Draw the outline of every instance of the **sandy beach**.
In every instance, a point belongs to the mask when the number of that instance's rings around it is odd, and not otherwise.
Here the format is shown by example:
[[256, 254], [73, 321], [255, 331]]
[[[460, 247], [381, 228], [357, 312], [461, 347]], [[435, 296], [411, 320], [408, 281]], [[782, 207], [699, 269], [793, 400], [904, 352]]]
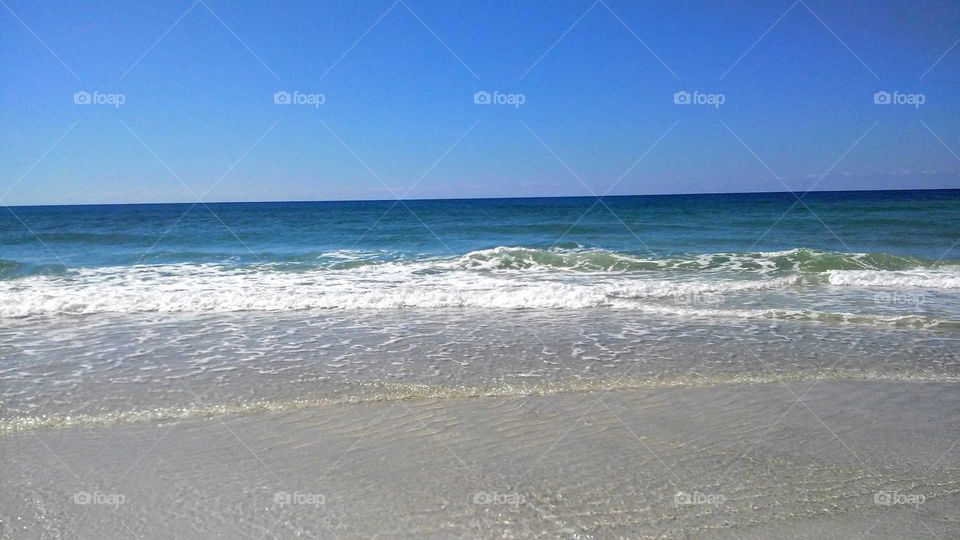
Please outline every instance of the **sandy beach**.
[[9, 538], [400, 538], [877, 537], [949, 537], [960, 532], [957, 512], [960, 483], [958, 368], [953, 333], [807, 321], [746, 321], [680, 320], [601, 310], [564, 312], [411, 310], [373, 313], [288, 313], [104, 315], [12, 322], [0, 336], [9, 349], [27, 353], [3, 370], [5, 406], [0, 417], [0, 494], [0, 533]]
[[8, 537], [283, 538], [506, 537], [654, 538], [659, 537], [949, 537], [959, 534], [960, 456], [953, 445], [960, 433], [959, 401], [953, 385], [882, 382], [816, 382], [568, 393], [511, 398], [397, 400], [181, 421], [27, 431], [0, 437], [3, 456], [2, 531]]

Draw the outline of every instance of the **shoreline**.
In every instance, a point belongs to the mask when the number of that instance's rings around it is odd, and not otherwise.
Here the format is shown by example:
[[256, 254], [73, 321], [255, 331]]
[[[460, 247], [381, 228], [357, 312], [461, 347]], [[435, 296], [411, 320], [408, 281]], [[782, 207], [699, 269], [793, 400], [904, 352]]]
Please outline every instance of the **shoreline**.
[[117, 411], [105, 411], [99, 414], [20, 416], [0, 419], [0, 436], [39, 430], [82, 428], [108, 428], [136, 423], [189, 421], [196, 419], [212, 419], [237, 415], [243, 416], [275, 413], [294, 410], [332, 408], [398, 401], [504, 399], [601, 392], [617, 392], [674, 388], [710, 388], [728, 386], [780, 385], [801, 382], [851, 382], [929, 384], [955, 384], [960, 382], [960, 373], [888, 372], [837, 369], [821, 370], [808, 372], [772, 373], [763, 374], [735, 373], [700, 376], [696, 375], [640, 378], [619, 378], [595, 380], [555, 381], [535, 383], [520, 382], [509, 384], [477, 386], [445, 386], [437, 384], [373, 382], [355, 383], [358, 393], [335, 397], [307, 398], [279, 401], [267, 400], [213, 404], [196, 404]]
[[[914, 535], [925, 528], [945, 538], [960, 533], [955, 513], [960, 493], [960, 457], [951, 444], [960, 434], [960, 419], [943, 413], [960, 405], [952, 384], [899, 382], [805, 381], [780, 384], [653, 388], [464, 400], [423, 399], [358, 404], [345, 408], [315, 408], [160, 423], [123, 424], [100, 430], [77, 428], [23, 432], [0, 437], [5, 485], [0, 501], [5, 533], [35, 535], [41, 532], [81, 537], [129, 534], [148, 538], [222, 536], [355, 538], [398, 535], [434, 537], [478, 534], [523, 537], [584, 535], [602, 537], [667, 537], [715, 534], [740, 537], [829, 534]], [[923, 496], [916, 506], [876, 503], [884, 493]]]

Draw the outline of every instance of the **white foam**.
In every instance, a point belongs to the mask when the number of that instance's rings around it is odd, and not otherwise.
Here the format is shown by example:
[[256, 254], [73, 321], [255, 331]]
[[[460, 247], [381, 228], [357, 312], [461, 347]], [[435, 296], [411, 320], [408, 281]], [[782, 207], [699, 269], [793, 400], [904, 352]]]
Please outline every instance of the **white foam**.
[[[364, 264], [348, 268], [319, 268], [291, 271], [269, 265], [249, 266], [206, 264], [147, 265], [80, 269], [65, 275], [36, 275], [0, 281], [0, 317], [95, 313], [277, 311], [320, 309], [486, 308], [507, 309], [578, 309], [595, 308], [665, 310], [684, 316], [684, 304], [724, 317], [710, 295], [739, 294], [776, 290], [794, 290], [813, 294], [827, 286], [850, 289], [895, 288], [960, 289], [960, 267], [920, 268], [909, 270], [833, 270], [822, 273], [788, 271], [767, 272], [772, 257], [796, 254], [800, 251], [746, 254], [733, 258], [723, 254], [711, 254], [685, 259], [664, 259], [671, 267], [618, 270], [597, 270], [608, 264], [627, 261], [632, 265], [655, 262], [610, 252], [497, 248], [474, 252], [458, 258]], [[771, 317], [768, 309], [742, 309], [728, 316]], [[745, 262], [762, 260], [761, 272], [743, 268]], [[336, 252], [337, 259], [356, 259], [356, 252]], [[677, 262], [693, 264], [694, 268], [676, 266]], [[748, 302], [741, 307], [764, 307]]]
[[960, 289], [960, 273], [951, 267], [950, 269], [916, 269], [901, 271], [873, 270], [834, 270], [827, 272], [827, 278], [830, 285], [869, 288], [881, 287], [886, 288], [950, 289]]
[[630, 308], [639, 306], [642, 299], [779, 288], [800, 283], [797, 277], [761, 280], [693, 280], [645, 279], [615, 274], [570, 275], [547, 278], [510, 271], [491, 275], [463, 270], [422, 272], [435, 266], [428, 263], [407, 264], [389, 263], [344, 270], [312, 270], [303, 272], [257, 271], [205, 264], [120, 267], [81, 270], [70, 276], [34, 276], [0, 283], [0, 317], [20, 317], [38, 315], [114, 312], [196, 312], [275, 311], [316, 309], [379, 309], [472, 307], [485, 308], [578, 309], [594, 307]]

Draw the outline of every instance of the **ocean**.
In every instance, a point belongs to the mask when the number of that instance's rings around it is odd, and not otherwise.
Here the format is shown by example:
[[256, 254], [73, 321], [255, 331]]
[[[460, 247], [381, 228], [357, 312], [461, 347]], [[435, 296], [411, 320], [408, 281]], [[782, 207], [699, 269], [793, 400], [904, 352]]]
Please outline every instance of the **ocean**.
[[[423, 383], [484, 388], [505, 383], [558, 385], [623, 376], [629, 363], [631, 375], [666, 376], [671, 373], [730, 376], [727, 369], [689, 366], [690, 350], [708, 336], [718, 354], [725, 335], [734, 349], [745, 339], [797, 335], [803, 351], [764, 352], [796, 377], [821, 367], [808, 359], [870, 339], [893, 341], [906, 357], [897, 365], [897, 352], [860, 362], [863, 373], [904, 376], [953, 376], [954, 362], [942, 358], [941, 340], [954, 340], [960, 331], [960, 254], [949, 250], [960, 238], [960, 190], [810, 193], [800, 203], [790, 194], [692, 195], [635, 197], [343, 202], [238, 203], [22, 207], [0, 215], [0, 311], [6, 406], [2, 427], [83, 414], [111, 415], [192, 405], [190, 395], [144, 402], [139, 394], [128, 395], [114, 378], [144, 369], [143, 361], [191, 374], [195, 380], [241, 369], [247, 362], [284, 363], [285, 370], [263, 367], [261, 376], [218, 386], [225, 401], [214, 406], [241, 407], [248, 402], [324, 399], [343, 392], [333, 383]], [[101, 377], [117, 395], [67, 402], [51, 399], [46, 389], [72, 387], [78, 392], [93, 391]], [[50, 363], [57, 374], [29, 381], [18, 368], [26, 362]], [[292, 391], [291, 378], [320, 370], [329, 383]], [[756, 377], [768, 374], [734, 351], [737, 376]], [[352, 335], [332, 339], [339, 328], [348, 328]], [[933, 343], [930, 351], [917, 357], [915, 350]], [[243, 396], [226, 392], [235, 383]]]
[[[177, 204], [17, 207], [0, 212], [0, 448], [13, 458], [1, 472], [17, 487], [46, 482], [45, 509], [91, 483], [77, 484], [50, 455], [63, 456], [68, 466], [104, 470], [103, 451], [127, 473], [109, 477], [118, 493], [162, 507], [184, 503], [182, 531], [136, 504], [96, 525], [69, 519], [54, 529], [104, 533], [103, 523], [118, 520], [149, 535], [220, 531], [234, 510], [268, 530], [272, 494], [294, 490], [287, 469], [316, 474], [345, 455], [348, 470], [365, 481], [331, 480], [323, 487], [328, 514], [285, 518], [351, 536], [390, 535], [373, 517], [385, 511], [427, 536], [469, 535], [464, 515], [503, 535], [634, 535], [639, 522], [656, 536], [716, 531], [781, 535], [777, 524], [810, 524], [842, 512], [857, 527], [872, 519], [870, 497], [899, 482], [931, 500], [954, 501], [960, 481], [957, 458], [936, 459], [959, 432], [951, 389], [960, 379], [960, 190], [807, 193], [799, 203], [792, 194], [735, 194], [577, 198]], [[398, 455], [470, 470], [468, 486], [434, 485], [413, 468], [391, 475], [378, 468]], [[498, 501], [495, 491], [533, 505], [506, 521], [476, 515], [475, 499]], [[901, 467], [922, 455], [909, 481], [863, 456], [880, 447]], [[799, 396], [808, 396], [821, 421], [780, 424]], [[686, 508], [675, 503], [680, 492], [722, 496], [727, 505]], [[651, 478], [650, 455], [691, 472], [682, 479]], [[405, 490], [402, 497], [382, 500], [364, 470]], [[165, 451], [160, 482], [134, 458]], [[13, 490], [0, 503], [29, 515], [32, 507]], [[211, 447], [223, 452], [231, 466], [198, 465]], [[600, 411], [616, 414], [576, 430], [569, 427]], [[882, 433], [868, 429], [867, 417], [889, 420]], [[211, 426], [221, 425], [233, 433], [220, 440]], [[425, 451], [413, 435], [436, 441]], [[440, 498], [447, 511], [427, 515]], [[173, 431], [153, 443], [156, 429]], [[583, 400], [607, 395], [602, 406]], [[913, 442], [889, 438], [912, 432]], [[252, 489], [264, 500], [243, 498]]]
[[857, 320], [864, 323], [934, 327], [951, 325], [960, 278], [960, 255], [950, 249], [959, 238], [960, 190], [811, 193], [800, 203], [790, 194], [697, 195], [640, 197], [452, 200], [389, 202], [245, 203], [22, 207], [0, 216], [0, 316], [10, 318], [118, 313], [212, 313], [347, 309], [473, 308], [542, 309], [609, 309], [689, 315]]

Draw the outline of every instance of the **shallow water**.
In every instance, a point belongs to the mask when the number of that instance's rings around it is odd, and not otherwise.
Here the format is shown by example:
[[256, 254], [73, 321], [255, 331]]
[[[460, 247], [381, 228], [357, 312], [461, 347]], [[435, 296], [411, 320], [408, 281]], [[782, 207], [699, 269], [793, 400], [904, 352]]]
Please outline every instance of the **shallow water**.
[[22, 432], [0, 436], [0, 473], [11, 488], [0, 492], [0, 532], [11, 536], [187, 538], [221, 537], [306, 538], [592, 537], [607, 538], [721, 537], [726, 538], [816, 537], [947, 538], [960, 534], [956, 515], [960, 484], [960, 462], [950, 443], [960, 436], [958, 421], [955, 385], [898, 382], [806, 381], [793, 383], [564, 393], [546, 396], [394, 401], [154, 423], [131, 423], [110, 427]]
[[835, 379], [944, 382], [960, 380], [958, 336], [952, 331], [918, 328], [891, 328], [835, 322], [722, 319], [713, 320], [601, 310], [551, 311], [488, 310], [484, 312], [422, 309], [366, 313], [336, 312], [243, 313], [210, 315], [169, 314], [105, 315], [14, 321], [1, 332], [3, 354], [11, 359], [0, 370], [4, 400], [0, 431], [76, 425], [182, 418], [399, 399], [529, 395], [577, 391]]

